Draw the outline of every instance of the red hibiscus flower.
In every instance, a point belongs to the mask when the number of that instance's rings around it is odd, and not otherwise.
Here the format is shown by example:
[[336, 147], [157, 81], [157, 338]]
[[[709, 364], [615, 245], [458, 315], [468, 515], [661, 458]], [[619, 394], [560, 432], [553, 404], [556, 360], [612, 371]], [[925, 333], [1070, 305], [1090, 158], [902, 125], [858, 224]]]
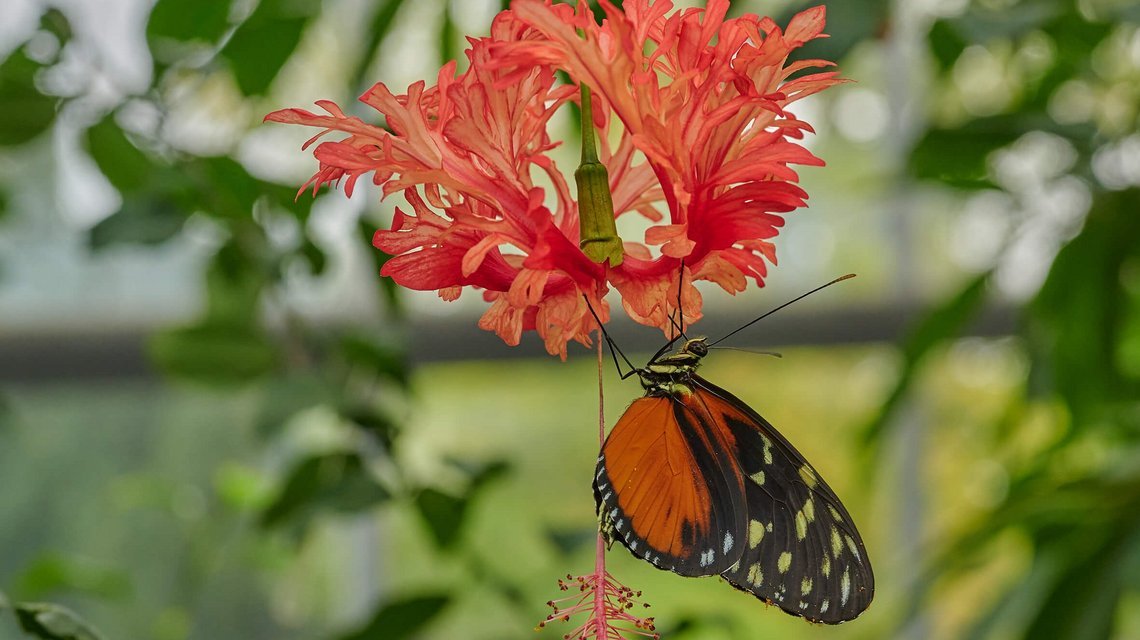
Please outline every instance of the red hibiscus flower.
[[[518, 0], [494, 19], [489, 37], [470, 39], [468, 71], [457, 75], [454, 61], [441, 69], [434, 87], [419, 81], [400, 96], [378, 83], [359, 99], [385, 116], [383, 127], [347, 116], [332, 102], [317, 102], [325, 114], [290, 108], [269, 114], [265, 120], [324, 128], [306, 147], [332, 130], [348, 134], [343, 140], [321, 142], [313, 152], [321, 166], [304, 188], [342, 182], [349, 194], [358, 179], [368, 173], [386, 196], [401, 191], [411, 210], [397, 209], [392, 228], [376, 232], [374, 246], [394, 256], [380, 272], [408, 289], [435, 290], [446, 300], [455, 300], [466, 286], [477, 288], [491, 305], [478, 324], [516, 345], [523, 331], [536, 330], [550, 353], [565, 357], [568, 340], [588, 343], [593, 324], [586, 298], [605, 322], [609, 312], [602, 298], [613, 285], [632, 319], [668, 331], [676, 303], [678, 273], [683, 260], [682, 305], [687, 323], [699, 319], [701, 299], [691, 282], [711, 280], [732, 294], [745, 289], [749, 277], [760, 286], [776, 258], [773, 243], [786, 213], [805, 205], [806, 196], [789, 164], [822, 165], [821, 161], [795, 141], [813, 129], [786, 109], [792, 102], [841, 81], [834, 72], [796, 74], [804, 69], [832, 65], [817, 59], [786, 64], [790, 52], [822, 34], [824, 7], [800, 12], [783, 31], [772, 20], [751, 15], [725, 20], [729, 0], [709, 0], [707, 8], [674, 12], [668, 1], [626, 0], [622, 11], [602, 0], [607, 19], [599, 27], [584, 2], [575, 7], [538, 0]], [[547, 125], [556, 110], [579, 95], [577, 86], [557, 83], [556, 69], [593, 89], [595, 125], [601, 130], [599, 156], [608, 169], [615, 217], [633, 213], [651, 221], [643, 242], [623, 241], [625, 257], [618, 266], [594, 263], [579, 248], [578, 207], [563, 176], [547, 153], [560, 143], [551, 139]], [[538, 172], [549, 178], [553, 194], [534, 183]]]

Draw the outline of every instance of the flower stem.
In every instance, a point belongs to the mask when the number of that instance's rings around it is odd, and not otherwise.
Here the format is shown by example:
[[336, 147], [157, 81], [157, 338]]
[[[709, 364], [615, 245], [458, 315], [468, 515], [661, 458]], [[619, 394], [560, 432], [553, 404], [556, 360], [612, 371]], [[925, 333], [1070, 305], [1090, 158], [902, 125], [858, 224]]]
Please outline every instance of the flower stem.
[[[605, 438], [604, 392], [603, 379], [604, 365], [602, 328], [599, 324], [597, 342], [598, 385], [599, 395], [598, 415], [599, 421], [599, 453], [604, 446]], [[608, 638], [608, 631], [603, 627], [608, 626], [606, 611], [606, 603], [604, 589], [595, 590], [594, 608], [594, 617], [598, 625], [596, 638]], [[595, 574], [595, 584], [606, 584], [606, 569], [605, 562], [606, 540], [599, 527], [596, 543]]]
[[[575, 577], [570, 574], [558, 581], [560, 591], [571, 594], [546, 603], [554, 610], [537, 626], [538, 630], [555, 621], [567, 622], [579, 615], [585, 615], [587, 620], [562, 637], [568, 640], [621, 640], [635, 637], [659, 640], [660, 636], [656, 631], [653, 617], [642, 617], [633, 613], [636, 608], [649, 608], [648, 604], [640, 601], [641, 593], [623, 585], [607, 572], [605, 562], [607, 542], [600, 526], [596, 542], [595, 566], [593, 572]], [[599, 449], [604, 446], [605, 439], [603, 334], [599, 323], [597, 339], [598, 385]]]

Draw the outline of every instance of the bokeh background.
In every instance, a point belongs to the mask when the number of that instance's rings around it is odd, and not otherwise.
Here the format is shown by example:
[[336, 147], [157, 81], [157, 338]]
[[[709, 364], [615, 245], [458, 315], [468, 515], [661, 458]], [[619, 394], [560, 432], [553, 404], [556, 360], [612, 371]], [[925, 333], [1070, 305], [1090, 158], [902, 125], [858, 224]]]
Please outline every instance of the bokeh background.
[[[367, 241], [397, 205], [369, 188], [293, 198], [316, 162], [298, 148], [311, 131], [259, 122], [270, 110], [331, 98], [345, 105], [377, 79], [398, 91], [462, 54], [464, 34], [485, 34], [499, 0], [57, 0], [5, 0], [0, 30], [0, 599], [0, 639], [81, 637], [86, 624], [109, 640], [557, 638], [569, 628], [534, 632], [560, 577], [592, 568], [593, 501], [589, 485], [597, 444], [595, 355], [579, 346], [565, 363], [546, 356], [532, 335], [514, 349], [474, 327], [484, 304], [471, 294], [452, 304], [396, 289], [375, 275], [384, 258]], [[1139, 638], [1140, 614], [1140, 5], [1124, 0], [845, 0], [829, 4], [828, 39], [811, 43], [803, 55], [837, 60], [848, 83], [795, 106], [819, 133], [808, 144], [829, 166], [802, 170], [812, 207], [789, 215], [768, 286], [734, 298], [706, 289], [706, 320], [695, 329], [716, 336], [804, 290], [848, 271], [860, 274], [737, 335], [735, 347], [780, 350], [782, 359], [729, 351], [708, 358], [706, 375], [764, 412], [822, 471], [858, 520], [876, 569], [879, 591], [868, 613], [837, 629], [810, 625], [763, 606], [714, 579], [681, 579], [614, 549], [610, 569], [652, 603], [659, 630], [674, 639], [785, 638]], [[619, 320], [612, 329], [627, 351], [652, 353], [661, 335]], [[739, 0], [731, 12], [770, 14], [782, 23], [805, 3]], [[640, 390], [606, 372], [610, 424]], [[578, 149], [571, 142], [559, 162], [570, 172]], [[554, 123], [574, 141], [574, 114]]]

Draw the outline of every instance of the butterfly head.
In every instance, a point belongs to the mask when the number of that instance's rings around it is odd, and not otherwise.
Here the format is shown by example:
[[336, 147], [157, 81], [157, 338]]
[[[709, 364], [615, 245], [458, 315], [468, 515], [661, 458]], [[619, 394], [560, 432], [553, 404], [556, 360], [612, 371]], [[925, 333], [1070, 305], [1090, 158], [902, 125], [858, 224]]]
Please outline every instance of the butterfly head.
[[643, 368], [638, 371], [643, 387], [652, 394], [673, 394], [689, 392], [689, 379], [699, 365], [702, 358], [708, 354], [709, 350], [706, 337], [697, 337], [685, 341], [680, 348], [672, 353], [655, 357]]

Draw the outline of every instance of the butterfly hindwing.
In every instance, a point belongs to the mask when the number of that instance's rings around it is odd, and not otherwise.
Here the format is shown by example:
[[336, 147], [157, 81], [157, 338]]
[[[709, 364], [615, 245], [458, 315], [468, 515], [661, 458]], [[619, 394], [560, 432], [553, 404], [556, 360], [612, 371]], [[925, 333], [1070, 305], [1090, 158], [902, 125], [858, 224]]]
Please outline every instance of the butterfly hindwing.
[[711, 437], [707, 426], [685, 403], [670, 395], [644, 397], [634, 401], [608, 436], [596, 469], [594, 489], [603, 518], [609, 522], [614, 537], [622, 542], [632, 553], [662, 568], [687, 576], [717, 575], [732, 567], [739, 559], [742, 548], [735, 536], [746, 521], [744, 483], [732, 463], [732, 444], [721, 437]]
[[739, 563], [723, 572], [723, 577], [736, 587], [791, 613], [814, 621], [835, 624], [855, 618], [870, 604], [875, 587], [864, 544], [848, 512], [819, 474], [772, 425], [735, 396], [694, 374], [693, 402], [699, 402], [709, 414], [708, 423], [727, 432], [736, 447], [734, 456], [744, 479], [748, 521], [738, 533], [744, 549]]

